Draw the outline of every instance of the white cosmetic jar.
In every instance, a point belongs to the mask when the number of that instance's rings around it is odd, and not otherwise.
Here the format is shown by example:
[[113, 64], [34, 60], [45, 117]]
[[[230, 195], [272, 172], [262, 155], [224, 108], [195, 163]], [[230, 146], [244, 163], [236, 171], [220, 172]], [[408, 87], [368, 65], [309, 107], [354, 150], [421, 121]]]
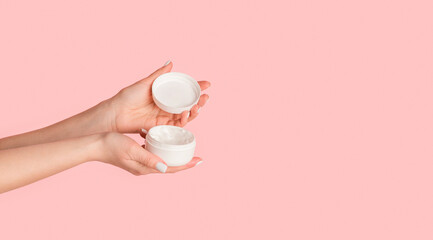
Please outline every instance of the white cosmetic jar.
[[196, 144], [195, 138], [193, 134], [189, 131], [185, 129], [179, 127], [167, 125], [161, 125], [153, 127], [149, 130], [146, 136], [146, 140], [145, 149], [149, 151], [163, 159], [168, 166], [181, 166], [186, 164], [193, 158]]
[[159, 108], [165, 111], [170, 113], [179, 114], [184, 111], [188, 111], [196, 104], [197, 104], [200, 97], [201, 91], [200, 87], [198, 83], [195, 79], [188, 75], [183, 73], [177, 72], [170, 72], [161, 75], [155, 79], [152, 85], [152, 96], [155, 103]]

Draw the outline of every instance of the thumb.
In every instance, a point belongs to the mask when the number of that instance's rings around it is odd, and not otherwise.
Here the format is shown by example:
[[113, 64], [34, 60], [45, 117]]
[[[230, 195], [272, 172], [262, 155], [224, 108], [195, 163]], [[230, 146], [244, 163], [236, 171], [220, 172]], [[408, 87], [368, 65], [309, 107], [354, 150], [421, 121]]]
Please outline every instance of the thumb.
[[141, 147], [136, 148], [137, 150], [136, 159], [133, 159], [145, 166], [156, 170], [162, 173], [166, 172], [168, 167], [162, 159], [156, 155], [146, 150], [140, 146]]
[[173, 64], [170, 60], [166, 62], [164, 66], [161, 67], [144, 79], [142, 80], [148, 82], [153, 82], [156, 78], [165, 73], [166, 73], [170, 72], [173, 66]]

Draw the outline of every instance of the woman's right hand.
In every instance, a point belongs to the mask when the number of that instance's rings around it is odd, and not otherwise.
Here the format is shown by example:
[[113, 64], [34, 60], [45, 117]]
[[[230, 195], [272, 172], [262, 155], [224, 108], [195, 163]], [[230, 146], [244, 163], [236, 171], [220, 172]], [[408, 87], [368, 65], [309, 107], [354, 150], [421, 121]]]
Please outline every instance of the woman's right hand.
[[195, 156], [187, 165], [176, 167], [168, 167], [163, 160], [154, 154], [146, 150], [132, 139], [122, 134], [114, 132], [110, 132], [101, 134], [101, 146], [100, 148], [102, 152], [98, 160], [105, 163], [108, 163], [121, 168], [137, 176], [152, 173], [172, 173], [188, 169], [195, 166], [201, 159]]

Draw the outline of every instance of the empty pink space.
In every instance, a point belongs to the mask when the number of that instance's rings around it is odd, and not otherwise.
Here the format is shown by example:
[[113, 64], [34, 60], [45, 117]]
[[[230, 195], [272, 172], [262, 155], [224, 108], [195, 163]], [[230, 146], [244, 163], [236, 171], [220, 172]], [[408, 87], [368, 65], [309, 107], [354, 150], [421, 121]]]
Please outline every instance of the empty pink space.
[[174, 63], [173, 71], [184, 72], [199, 80], [211, 80], [210, 100], [197, 119], [186, 126], [197, 138], [196, 154], [204, 159], [204, 163], [188, 171], [172, 174], [136, 177], [120, 169], [98, 163], [88, 163], [27, 186], [0, 195], [0, 239], [294, 239], [433, 239], [433, 18], [431, 1], [301, 1], [45, 1], [0, 1], [0, 138], [43, 127], [82, 111], [115, 94], [122, 88], [146, 76], [169, 59]]

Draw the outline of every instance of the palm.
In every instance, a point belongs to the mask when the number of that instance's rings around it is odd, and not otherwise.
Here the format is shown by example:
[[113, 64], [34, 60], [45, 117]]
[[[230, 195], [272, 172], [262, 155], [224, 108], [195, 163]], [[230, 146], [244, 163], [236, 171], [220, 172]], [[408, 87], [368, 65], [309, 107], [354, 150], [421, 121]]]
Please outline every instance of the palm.
[[[158, 70], [149, 76], [124, 89], [114, 97], [115, 119], [115, 127], [118, 132], [127, 133], [135, 133], [143, 128], [147, 130], [156, 125], [167, 125], [184, 126], [198, 115], [198, 109], [204, 106], [208, 98], [208, 95], [204, 94], [200, 97], [198, 104], [193, 107], [190, 114], [186, 111], [181, 114], [174, 114], [163, 111], [155, 104], [152, 97], [151, 88], [153, 82], [158, 76], [171, 70], [172, 64], [170, 64]], [[202, 90], [208, 89], [210, 83], [206, 81], [200, 81], [199, 84]]]

